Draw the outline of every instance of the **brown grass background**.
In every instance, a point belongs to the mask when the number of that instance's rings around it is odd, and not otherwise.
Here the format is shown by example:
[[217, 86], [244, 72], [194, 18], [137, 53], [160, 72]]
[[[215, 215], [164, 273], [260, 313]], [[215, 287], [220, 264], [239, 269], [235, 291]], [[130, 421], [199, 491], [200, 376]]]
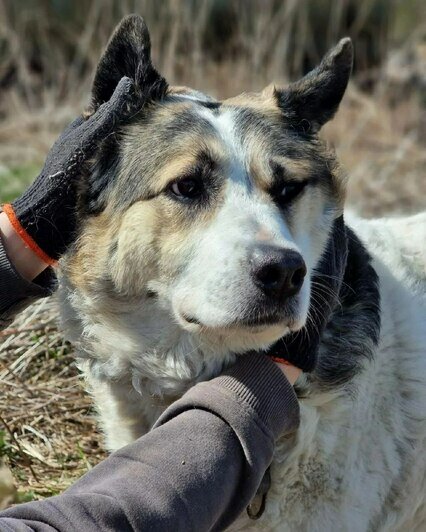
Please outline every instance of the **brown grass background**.
[[[136, 12], [144, 15], [151, 32], [154, 61], [170, 83], [189, 85], [221, 98], [244, 91], [260, 89], [271, 82], [284, 84], [302, 74], [317, 63], [325, 51], [341, 37], [349, 34], [354, 40], [356, 56], [353, 78], [338, 115], [323, 131], [324, 138], [334, 147], [349, 176], [348, 204], [362, 215], [375, 216], [416, 212], [426, 207], [426, 184], [424, 168], [426, 159], [426, 7], [423, 0], [136, 0], [0, 0], [0, 202], [11, 200], [35, 177], [49, 148], [62, 128], [83, 109], [88, 100], [93, 73], [103, 47], [116, 23], [126, 14]], [[56, 327], [54, 301], [42, 301], [24, 312], [11, 327], [0, 333], [0, 457], [6, 466], [0, 470], [0, 501], [21, 501], [58, 493], [103, 457], [102, 440], [91, 415], [90, 400], [85, 394], [73, 363], [72, 348], [64, 342]], [[10, 470], [13, 475], [17, 493], [10, 483]]]

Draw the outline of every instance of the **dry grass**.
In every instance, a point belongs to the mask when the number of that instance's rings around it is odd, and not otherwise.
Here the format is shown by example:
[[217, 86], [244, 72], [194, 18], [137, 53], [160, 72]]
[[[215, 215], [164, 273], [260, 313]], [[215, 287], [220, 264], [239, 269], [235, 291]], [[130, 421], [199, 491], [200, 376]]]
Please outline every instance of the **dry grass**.
[[346, 95], [341, 107], [334, 120], [324, 128], [324, 136], [335, 148], [338, 156], [348, 176], [347, 204], [362, 216], [371, 217], [414, 213], [426, 209], [426, 183], [425, 174], [426, 152], [426, 140], [424, 126], [426, 118], [426, 109], [420, 105], [415, 96], [391, 106], [385, 88], [377, 87], [373, 94], [365, 94], [352, 85]]
[[0, 413], [0, 455], [12, 471], [19, 491], [18, 500], [25, 500], [53, 495], [62, 491], [105, 456], [99, 434], [92, 414], [90, 397], [84, 392], [81, 379], [75, 366], [70, 345], [66, 343], [57, 329], [55, 305], [53, 301], [44, 300], [33, 305], [19, 316], [9, 328], [0, 332], [0, 393], [2, 407]]

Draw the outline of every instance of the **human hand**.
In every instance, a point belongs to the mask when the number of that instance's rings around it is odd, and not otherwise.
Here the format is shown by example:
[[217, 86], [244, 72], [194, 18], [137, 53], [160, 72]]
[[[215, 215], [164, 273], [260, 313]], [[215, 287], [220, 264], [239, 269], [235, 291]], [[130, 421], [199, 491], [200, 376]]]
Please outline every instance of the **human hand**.
[[124, 76], [118, 84], [110, 100], [106, 102], [87, 120], [81, 115], [68, 126], [57, 140], [50, 151], [40, 174], [20, 198], [9, 204], [3, 205], [3, 211], [27, 248], [31, 249], [46, 265], [53, 265], [72, 241], [75, 233], [76, 178], [80, 175], [84, 165], [94, 154], [103, 139], [115, 131], [126, 120], [138, 111], [142, 103], [136, 95], [133, 81]]
[[274, 361], [279, 368], [284, 374], [291, 385], [295, 385], [294, 384], [297, 380], [302, 372], [302, 370], [288, 363], [281, 362], [279, 362], [275, 360]]

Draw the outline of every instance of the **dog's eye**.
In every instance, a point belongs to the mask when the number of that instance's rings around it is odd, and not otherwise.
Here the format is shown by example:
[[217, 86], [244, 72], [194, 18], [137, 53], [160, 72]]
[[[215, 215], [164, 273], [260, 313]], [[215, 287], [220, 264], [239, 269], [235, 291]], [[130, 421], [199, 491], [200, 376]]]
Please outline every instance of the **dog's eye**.
[[295, 198], [302, 192], [305, 187], [307, 183], [302, 181], [303, 182], [294, 182], [285, 184], [278, 196], [278, 201], [282, 204], [287, 204]]
[[201, 195], [203, 191], [203, 186], [202, 181], [198, 180], [194, 178], [185, 178], [175, 182], [170, 186], [171, 190], [177, 197], [190, 199], [195, 198]]

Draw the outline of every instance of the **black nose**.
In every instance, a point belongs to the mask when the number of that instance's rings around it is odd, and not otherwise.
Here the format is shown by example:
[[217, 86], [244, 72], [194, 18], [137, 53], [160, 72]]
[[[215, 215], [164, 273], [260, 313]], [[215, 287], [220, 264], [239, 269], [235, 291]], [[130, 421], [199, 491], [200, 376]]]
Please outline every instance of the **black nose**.
[[263, 247], [255, 250], [251, 258], [252, 276], [254, 282], [266, 295], [280, 299], [285, 299], [298, 293], [302, 286], [304, 278], [306, 274], [306, 265], [301, 255], [297, 251], [267, 247]]

